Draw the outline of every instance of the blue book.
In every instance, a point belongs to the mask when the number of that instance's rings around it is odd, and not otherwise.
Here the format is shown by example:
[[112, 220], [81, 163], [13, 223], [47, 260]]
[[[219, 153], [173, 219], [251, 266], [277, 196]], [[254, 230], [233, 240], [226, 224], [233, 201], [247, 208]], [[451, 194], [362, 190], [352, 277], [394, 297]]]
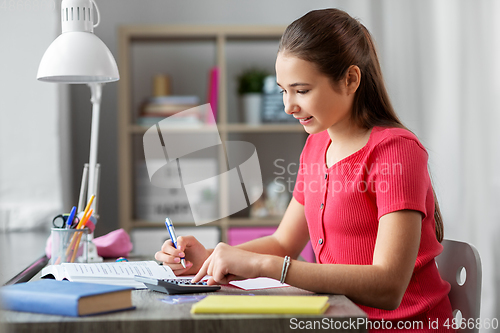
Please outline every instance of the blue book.
[[134, 309], [131, 298], [131, 291], [133, 288], [120, 286], [64, 281], [60, 281], [49, 279], [44, 279], [36, 281], [16, 284], [7, 286], [0, 288], [0, 302], [3, 309], [9, 310], [71, 316], [84, 316], [130, 309]]

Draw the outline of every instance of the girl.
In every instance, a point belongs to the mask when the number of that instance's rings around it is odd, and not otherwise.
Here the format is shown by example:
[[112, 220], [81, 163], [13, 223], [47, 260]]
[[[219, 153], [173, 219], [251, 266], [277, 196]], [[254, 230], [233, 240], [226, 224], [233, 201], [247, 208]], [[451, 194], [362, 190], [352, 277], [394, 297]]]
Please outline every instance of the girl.
[[[443, 226], [427, 168], [427, 152], [417, 138], [401, 124], [392, 107], [385, 88], [377, 56], [370, 34], [364, 26], [341, 10], [325, 9], [310, 12], [288, 26], [280, 42], [276, 63], [277, 83], [282, 89], [285, 112], [296, 118], [310, 135], [301, 154], [299, 171], [291, 201], [276, 232], [272, 235], [234, 247], [221, 243], [215, 249], [207, 250], [193, 237], [179, 237], [177, 251], [168, 240], [154, 257], [171, 267], [176, 274], [197, 274], [193, 281], [198, 281], [206, 274], [212, 275], [208, 284], [225, 284], [232, 280], [264, 276], [284, 281], [293, 286], [319, 293], [344, 294], [359, 305], [372, 320], [393, 321], [393, 329], [402, 321], [421, 322], [424, 329], [428, 329], [430, 321], [439, 320], [441, 330], [445, 330], [442, 324], [453, 315], [448, 297], [450, 286], [440, 278], [434, 259], [442, 250]], [[312, 241], [317, 263], [309, 263], [295, 260], [309, 239]], [[178, 261], [184, 254], [188, 264], [185, 270]]]

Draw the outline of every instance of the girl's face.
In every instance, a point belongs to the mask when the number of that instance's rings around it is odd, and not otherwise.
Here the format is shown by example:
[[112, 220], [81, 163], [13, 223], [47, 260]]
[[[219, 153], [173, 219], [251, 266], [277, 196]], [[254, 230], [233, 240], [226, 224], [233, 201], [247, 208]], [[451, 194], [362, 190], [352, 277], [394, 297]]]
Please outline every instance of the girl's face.
[[282, 88], [283, 100], [285, 107], [285, 112], [299, 120], [309, 134], [318, 133], [328, 129], [336, 130], [349, 125], [354, 94], [350, 94], [344, 84], [339, 83], [338, 88], [334, 89], [330, 78], [318, 71], [316, 67], [313, 63], [285, 54], [279, 53], [277, 57], [276, 64], [277, 83]]

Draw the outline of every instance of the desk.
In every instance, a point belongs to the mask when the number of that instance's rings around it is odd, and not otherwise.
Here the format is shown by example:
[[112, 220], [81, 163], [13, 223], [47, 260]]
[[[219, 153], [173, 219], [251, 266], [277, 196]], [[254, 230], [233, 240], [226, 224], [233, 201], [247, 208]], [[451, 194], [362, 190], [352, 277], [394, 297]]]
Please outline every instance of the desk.
[[27, 232], [0, 232], [0, 286], [3, 285], [20, 272], [26, 268], [43, 255], [45, 254], [45, 249], [46, 241], [50, 234], [50, 230], [46, 229], [41, 229]]
[[[365, 313], [344, 296], [334, 295], [329, 297], [330, 306], [325, 314], [318, 316], [268, 315], [199, 314], [195, 315], [190, 314], [191, 303], [186, 303], [173, 305], [160, 301], [167, 295], [149, 290], [134, 290], [132, 294], [132, 300], [137, 310], [119, 312], [110, 314], [79, 318], [8, 311], [3, 311], [7, 332], [32, 332], [43, 333], [66, 332], [70, 333], [87, 332], [100, 332], [113, 333], [117, 332], [144, 333], [154, 333], [167, 332], [178, 333], [209, 332], [218, 333], [289, 332], [296, 332], [301, 330], [291, 328], [307, 325], [307, 321], [317, 321], [317, 330], [307, 330], [307, 332], [316, 332], [334, 331], [324, 329], [321, 325], [327, 322], [330, 327], [334, 327], [336, 321], [338, 326], [345, 321], [345, 327], [349, 329], [349, 321], [356, 323], [357, 318], [366, 318]], [[264, 290], [244, 291], [236, 288], [223, 286], [219, 294], [244, 294], [249, 293], [263, 295], [267, 294], [294, 295], [307, 295], [312, 293], [292, 287], [278, 288]], [[359, 328], [355, 327], [341, 332], [367, 332], [361, 324]]]
[[[355, 324], [358, 318], [365, 319], [366, 315], [363, 311], [347, 298], [341, 295], [329, 295], [330, 308], [321, 316], [267, 315], [200, 314], [194, 315], [190, 313], [191, 303], [186, 303], [173, 305], [160, 301], [168, 295], [148, 290], [133, 290], [132, 295], [132, 302], [137, 308], [133, 310], [80, 318], [9, 311], [0, 311], [0, 315], [5, 325], [5, 332], [28, 332], [47, 333], [62, 332], [75, 333], [98, 332], [113, 333], [117, 332], [132, 333], [152, 333], [171, 332], [176, 333], [209, 332], [216, 333], [291, 332], [304, 331], [297, 328], [316, 322], [316, 330], [308, 329], [307, 332], [317, 332], [336, 331], [324, 329], [326, 324], [331, 329], [344, 323], [346, 329], [341, 332], [366, 332], [365, 326]], [[313, 293], [301, 289], [290, 287], [248, 291], [229, 286], [223, 286], [218, 293], [223, 294], [288, 295], [313, 295]], [[34, 261], [41, 253], [33, 253]]]

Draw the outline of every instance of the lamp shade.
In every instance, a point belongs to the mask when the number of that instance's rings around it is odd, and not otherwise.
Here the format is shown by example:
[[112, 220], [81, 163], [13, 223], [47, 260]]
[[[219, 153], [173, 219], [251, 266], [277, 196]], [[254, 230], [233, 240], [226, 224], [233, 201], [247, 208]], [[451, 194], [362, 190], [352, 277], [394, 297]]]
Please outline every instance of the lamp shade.
[[73, 83], [77, 84], [97, 82], [110, 82], [119, 80], [119, 74], [116, 62], [112, 54], [105, 44], [92, 32], [79, 31], [63, 32], [57, 39], [56, 38], [46, 51], [40, 63], [37, 75], [38, 80], [47, 82], [66, 83]]

